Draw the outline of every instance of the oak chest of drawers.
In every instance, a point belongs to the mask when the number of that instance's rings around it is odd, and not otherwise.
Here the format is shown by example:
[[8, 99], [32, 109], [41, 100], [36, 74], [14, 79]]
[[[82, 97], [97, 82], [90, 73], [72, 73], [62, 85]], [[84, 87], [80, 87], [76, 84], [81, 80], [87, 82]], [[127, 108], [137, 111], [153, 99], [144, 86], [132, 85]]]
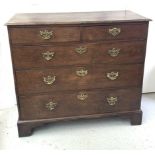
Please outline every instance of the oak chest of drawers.
[[77, 13], [71, 13], [17, 14], [7, 23], [11, 50], [14, 74], [19, 115], [18, 126], [19, 136], [27, 136], [31, 134], [33, 128], [48, 123], [61, 120], [67, 120], [83, 118], [94, 118], [108, 116], [126, 116], [130, 118], [131, 124], [136, 125], [141, 124], [142, 116], [142, 112], [140, 108], [144, 65], [147, 36], [149, 19], [136, 14], [130, 11], [114, 11], [112, 12], [99, 12]]

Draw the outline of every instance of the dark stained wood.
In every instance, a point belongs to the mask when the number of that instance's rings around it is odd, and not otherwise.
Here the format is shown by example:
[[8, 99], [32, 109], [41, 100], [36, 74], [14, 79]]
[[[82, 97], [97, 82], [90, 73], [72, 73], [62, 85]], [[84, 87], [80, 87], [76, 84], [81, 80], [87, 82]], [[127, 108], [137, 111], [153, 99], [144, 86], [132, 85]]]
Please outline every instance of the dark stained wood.
[[[11, 27], [10, 32], [12, 43], [31, 43], [29, 44], [38, 43], [42, 43], [57, 42], [61, 42], [76, 41], [80, 41], [80, 28], [78, 27], [70, 27], [72, 26], [66, 27], [61, 27], [45, 26], [46, 27], [42, 27], [24, 28], [12, 28]], [[41, 37], [40, 32], [40, 31], [44, 31], [46, 30], [50, 32], [52, 31], [53, 32], [53, 36], [51, 36], [51, 38], [46, 40]]]
[[[137, 86], [141, 86], [142, 82], [142, 76], [140, 76], [143, 72], [143, 65], [139, 64], [134, 64], [136, 65], [122, 65], [124, 66], [119, 65], [95, 66], [87, 66], [83, 67], [87, 70], [88, 70], [88, 74], [84, 77], [80, 77], [76, 75], [76, 70], [80, 70], [78, 69], [82, 67], [69, 67], [49, 69], [39, 70], [32, 70], [20, 71], [16, 72], [18, 89], [18, 93], [21, 95], [23, 94], [38, 93], [56, 91], [73, 90], [101, 88], [105, 89], [110, 88], [115, 88]], [[53, 76], [57, 76], [55, 82], [51, 85], [44, 84], [43, 77], [47, 77], [48, 75]], [[120, 73], [117, 79], [115, 80], [111, 80], [107, 77], [107, 73], [113, 72], [112, 71]]]
[[[85, 44], [81, 43], [82, 44], [64, 45], [60, 45], [54, 46], [56, 45], [42, 46], [14, 46], [12, 50], [13, 50], [13, 55], [15, 68], [18, 69], [24, 69], [39, 68], [43, 68], [55, 66], [72, 65], [90, 64], [92, 61], [92, 56], [93, 52], [92, 47], [95, 45], [86, 43]], [[48, 52], [46, 51], [53, 52], [54, 52], [54, 55], [52, 59], [47, 61], [44, 57], [43, 59], [43, 53]], [[81, 54], [80, 54], [76, 52], [76, 48], [81, 48], [79, 47], [83, 47], [87, 48], [85, 53]]]
[[144, 17], [133, 12], [127, 10], [123, 10], [121, 11], [107, 11], [89, 12], [82, 12], [58, 13], [29, 13], [17, 14], [8, 21], [7, 25], [37, 25], [42, 24], [40, 25], [53, 24], [77, 24], [104, 23], [124, 22], [131, 22], [135, 21], [138, 22], [145, 21], [149, 21], [150, 19]]
[[[144, 41], [135, 41], [119, 42], [115, 41], [115, 42], [108, 41], [110, 42], [103, 43], [99, 43], [95, 45], [92, 49], [93, 53], [94, 53], [93, 58], [93, 63], [98, 64], [98, 63], [105, 64], [122, 64], [144, 63], [145, 58], [145, 54], [146, 42]], [[112, 49], [114, 48], [118, 50], [119, 48], [119, 53], [117, 56], [113, 57], [107, 52]]]
[[[46, 123], [64, 120], [68, 120], [117, 116], [125, 116], [129, 118], [132, 125], [137, 125], [141, 124], [142, 118], [142, 112], [140, 108], [142, 85], [146, 46], [148, 26], [149, 19], [136, 14], [130, 11], [115, 11], [111, 12], [100, 12], [78, 13], [32, 14], [17, 14], [7, 23], [8, 27], [10, 45], [12, 58], [15, 83], [19, 115], [18, 128], [19, 137], [27, 136], [31, 134], [33, 129]], [[46, 40], [42, 39], [39, 33], [42, 30], [53, 31], [53, 38]], [[118, 96], [117, 105], [108, 106], [106, 96]], [[56, 52], [53, 59], [48, 61], [43, 58], [42, 53], [48, 51]], [[56, 80], [52, 85], [48, 85], [43, 82], [43, 77], [56, 76]], [[119, 72], [119, 77], [115, 80], [109, 80], [106, 74], [110, 72]], [[121, 33], [115, 37], [109, 34], [109, 28], [120, 28]], [[75, 72], [81, 68], [88, 70], [88, 74], [83, 77], [78, 77]], [[53, 111], [47, 111], [46, 104], [52, 101], [58, 103]], [[88, 96], [84, 101], [77, 100], [77, 94], [82, 91], [86, 92]], [[111, 48], [120, 49], [118, 56], [114, 57], [110, 56], [108, 52]], [[87, 51], [83, 54], [79, 55], [74, 49], [81, 47], [86, 47]]]
[[[33, 129], [32, 125], [27, 124], [27, 123], [22, 124], [18, 122], [17, 125], [18, 129], [18, 133], [19, 137], [22, 137], [31, 135], [32, 131], [32, 127]], [[35, 126], [36, 126], [36, 125], [35, 124]]]
[[[128, 42], [120, 41], [116, 42], [112, 41], [111, 42], [91, 43], [85, 43], [69, 45], [60, 45], [54, 46], [56, 45], [40, 46], [13, 46], [12, 51], [13, 49], [13, 53], [14, 65], [16, 69], [24, 69], [39, 68], [43, 68], [55, 66], [74, 65], [82, 65], [97, 64], [107, 64], [105, 63], [112, 64], [117, 64], [138, 63], [142, 63], [144, 62], [145, 54], [145, 41], [126, 41]], [[54, 52], [54, 55], [51, 60], [47, 60], [43, 57], [43, 53], [48, 52], [46, 51], [53, 52]], [[120, 49], [118, 56], [114, 57], [111, 56], [108, 52], [109, 50], [114, 48], [116, 49]], [[76, 52], [76, 48], [78, 48], [81, 47], [86, 48], [86, 52], [82, 54], [80, 54]], [[130, 56], [133, 59], [129, 59]]]
[[138, 111], [134, 113], [130, 116], [131, 125], [141, 125], [142, 121], [142, 114], [143, 114], [141, 110], [139, 111]]
[[[80, 39], [84, 41], [98, 41], [109, 40], [128, 39], [146, 39], [147, 37], [148, 22], [146, 22], [142, 24], [133, 24], [135, 23], [127, 24], [111, 24], [107, 26], [92, 26], [90, 25], [85, 27], [81, 27], [81, 31], [79, 26], [75, 27], [68, 26], [64, 27], [49, 26], [45, 26], [35, 27], [36, 26], [30, 27], [14, 27], [9, 29], [10, 31], [10, 36], [13, 44], [22, 43], [29, 44], [33, 44], [40, 43], [45, 44], [53, 42], [61, 42], [76, 41], [80, 41]], [[44, 31], [45, 30], [52, 31], [53, 35], [50, 39], [46, 40], [42, 39], [41, 34], [40, 36], [40, 31]], [[109, 29], [111, 29], [112, 28], [120, 28], [121, 30], [120, 34], [116, 36], [114, 36], [109, 33]]]
[[[128, 111], [116, 112], [100, 114], [86, 115], [82, 115], [67, 117], [56, 118], [44, 119], [27, 120], [26, 121], [22, 120], [19, 120], [17, 126], [18, 124], [18, 129], [19, 137], [21, 137], [30, 136], [35, 128], [38, 127], [42, 126], [46, 124], [63, 121], [68, 121], [84, 119], [91, 119], [104, 118], [109, 117], [113, 118], [119, 116], [121, 118], [122, 116], [123, 120], [125, 118], [130, 118], [131, 121], [131, 116], [135, 116], [133, 115], [137, 114], [141, 115], [142, 111], [140, 110], [136, 110], [134, 111]], [[135, 123], [136, 124], [131, 124], [134, 125], [140, 125]], [[137, 122], [138, 124], [138, 121]]]
[[34, 128], [44, 125], [43, 124], [42, 122], [37, 122], [33, 123], [35, 122], [31, 122], [27, 121], [29, 122], [18, 121], [17, 124], [18, 129], [18, 133], [19, 137], [31, 136], [29, 135], [31, 135]]
[[[88, 96], [89, 97], [82, 101], [77, 98], [77, 96], [80, 92], [79, 91], [69, 92], [57, 92], [59, 93], [54, 92], [49, 94], [44, 95], [28, 96], [24, 96], [19, 98], [20, 106], [20, 119], [23, 120], [30, 120], [39, 119], [54, 118], [65, 117], [83, 115], [100, 114], [110, 112], [129, 111], [136, 110], [140, 108], [140, 99], [141, 89], [137, 88], [132, 88], [134, 89], [123, 89], [104, 91], [84, 91]], [[118, 100], [115, 105], [109, 105], [107, 101], [107, 98], [112, 96], [117, 98]], [[47, 109], [46, 104], [50, 102], [58, 103], [54, 110], [50, 111], [51, 110]]]
[[[148, 22], [143, 24], [113, 24], [109, 26], [92, 26], [84, 27], [83, 30], [83, 35], [82, 39], [85, 41], [93, 41], [104, 40], [108, 40], [126, 39], [146, 39], [147, 37]], [[121, 30], [120, 34], [119, 34], [116, 36], [114, 36], [109, 33], [109, 29], [111, 29], [112, 28], [120, 28]]]

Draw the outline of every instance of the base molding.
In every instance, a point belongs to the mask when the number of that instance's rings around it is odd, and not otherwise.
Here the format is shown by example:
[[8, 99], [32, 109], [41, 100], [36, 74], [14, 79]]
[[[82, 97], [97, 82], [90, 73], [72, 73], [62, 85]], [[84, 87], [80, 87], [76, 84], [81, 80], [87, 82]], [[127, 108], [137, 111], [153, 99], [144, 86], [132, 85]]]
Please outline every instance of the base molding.
[[38, 127], [45, 125], [43, 124], [48, 124], [53, 122], [62, 121], [67, 121], [81, 119], [86, 119], [97, 118], [112, 117], [116, 116], [123, 117], [128, 117], [130, 119], [131, 125], [141, 125], [142, 121], [142, 112], [141, 110], [138, 110], [134, 111], [130, 111], [115, 113], [96, 114], [92, 115], [76, 116], [69, 117], [57, 118], [45, 119], [29, 120], [18, 120], [17, 125], [18, 129], [18, 133], [19, 137], [23, 137], [30, 136], [35, 128]]

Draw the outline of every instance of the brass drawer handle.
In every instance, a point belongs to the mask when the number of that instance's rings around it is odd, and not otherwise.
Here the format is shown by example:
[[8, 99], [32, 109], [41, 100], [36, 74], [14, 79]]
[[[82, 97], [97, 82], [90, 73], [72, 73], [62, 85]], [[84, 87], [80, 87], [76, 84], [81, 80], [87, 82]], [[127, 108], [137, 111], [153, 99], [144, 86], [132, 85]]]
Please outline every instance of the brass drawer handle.
[[118, 99], [119, 98], [115, 97], [111, 96], [112, 97], [107, 97], [107, 103], [111, 106], [115, 105], [117, 103]]
[[108, 54], [112, 57], [117, 57], [119, 55], [120, 51], [120, 49], [113, 48], [108, 50]]
[[110, 34], [115, 37], [116, 36], [120, 34], [121, 32], [121, 28], [115, 28], [117, 27], [113, 28], [110, 28], [109, 30], [109, 34]]
[[77, 99], [81, 100], [82, 101], [83, 101], [88, 98], [88, 94], [85, 92], [79, 92], [78, 96], [77, 94]]
[[119, 72], [111, 72], [107, 73], [107, 78], [111, 80], [116, 80], [118, 78], [119, 74]]
[[54, 52], [47, 51], [43, 53], [42, 54], [43, 58], [48, 61], [52, 59], [54, 57], [55, 53]]
[[76, 75], [82, 77], [86, 76], [88, 74], [88, 70], [87, 70], [84, 68], [80, 68], [80, 69], [76, 71]]
[[43, 30], [44, 31], [40, 31], [40, 36], [43, 38], [41, 39], [47, 40], [51, 39], [51, 38], [53, 35], [53, 31]]
[[87, 48], [85, 47], [79, 46], [81, 47], [75, 48], [75, 50], [76, 52], [81, 55], [82, 54], [86, 52], [87, 50]]
[[57, 103], [50, 101], [52, 102], [47, 103], [45, 106], [47, 109], [51, 111], [54, 110], [57, 105]]
[[56, 76], [46, 76], [48, 77], [43, 77], [43, 79], [44, 83], [48, 85], [52, 85], [55, 81], [56, 80]]

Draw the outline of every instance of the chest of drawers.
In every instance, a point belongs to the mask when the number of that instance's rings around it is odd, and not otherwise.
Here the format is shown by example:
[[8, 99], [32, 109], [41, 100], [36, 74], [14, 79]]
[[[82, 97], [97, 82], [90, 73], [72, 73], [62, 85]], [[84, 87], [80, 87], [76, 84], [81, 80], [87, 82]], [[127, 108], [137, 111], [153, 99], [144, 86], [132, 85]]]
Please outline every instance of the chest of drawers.
[[145, 18], [130, 11], [113, 11], [109, 12], [68, 13], [20, 14], [15, 15], [7, 24], [9, 36], [13, 67], [19, 115], [18, 126], [19, 136], [26, 136], [30, 135], [33, 129], [38, 126], [55, 121], [66, 120], [70, 120], [82, 118], [92, 118], [116, 116], [126, 116], [130, 118], [131, 124], [136, 125], [141, 124], [142, 116], [142, 112], [140, 107], [145, 55], [149, 19]]

